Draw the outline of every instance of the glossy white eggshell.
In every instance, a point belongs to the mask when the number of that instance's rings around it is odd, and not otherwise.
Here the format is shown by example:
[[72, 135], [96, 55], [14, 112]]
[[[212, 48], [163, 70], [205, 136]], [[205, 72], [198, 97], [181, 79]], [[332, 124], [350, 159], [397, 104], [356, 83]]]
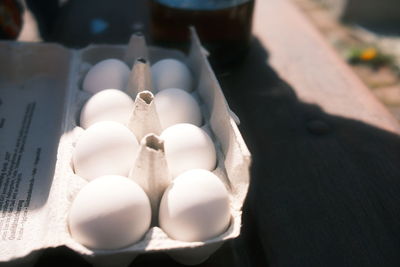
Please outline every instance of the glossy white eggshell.
[[160, 91], [164, 89], [171, 88], [178, 88], [187, 91], [191, 91], [193, 86], [193, 81], [192, 74], [189, 68], [185, 64], [178, 60], [174, 59], [162, 59], [164, 60], [157, 61], [151, 68], [152, 79], [153, 85], [156, 91]]
[[76, 174], [88, 180], [92, 180], [100, 176], [107, 175], [118, 175], [127, 176], [135, 161], [139, 147], [137, 139], [131, 131], [125, 126], [119, 123], [110, 121], [105, 121], [93, 124], [81, 134], [76, 144], [73, 154], [73, 165]]
[[192, 169], [199, 169], [212, 170], [215, 168], [217, 157], [215, 147], [212, 140], [204, 130], [192, 124], [185, 123], [181, 123], [169, 127], [163, 131], [160, 137], [164, 140], [164, 147], [167, 164], [173, 178], [185, 171]]
[[97, 63], [89, 70], [84, 79], [82, 84], [83, 90], [94, 94], [102, 90], [112, 88], [117, 89], [124, 90], [129, 78], [130, 74], [130, 70], [126, 64], [120, 60], [116, 59], [107, 59]]
[[175, 124], [182, 123], [189, 123], [193, 124], [197, 126], [201, 126], [202, 122], [202, 118], [201, 111], [199, 105], [193, 96], [189, 93], [183, 90], [175, 88], [169, 88], [161, 91], [157, 93], [154, 99], [155, 107], [163, 130]]
[[80, 126], [85, 129], [97, 122], [104, 121], [113, 121], [121, 123], [127, 125], [130, 117], [133, 111], [134, 106], [134, 102], [132, 98], [127, 94], [120, 90], [114, 89], [106, 89], [97, 93], [90, 98], [88, 100], [84, 105], [81, 111], [80, 116]]
[[74, 200], [70, 210], [68, 219], [71, 236], [78, 242], [92, 249], [116, 249], [128, 246], [140, 240], [149, 228], [151, 219], [151, 211], [149, 199], [141, 187], [131, 180], [127, 178], [120, 176], [109, 175], [100, 177], [83, 187]]
[[195, 169], [183, 173], [176, 178], [167, 189], [164, 194], [160, 203], [159, 218], [160, 227], [173, 239], [190, 242], [207, 240], [217, 236], [225, 232], [229, 225], [231, 216], [230, 211], [229, 195], [227, 190], [219, 178], [209, 171], [199, 169]]

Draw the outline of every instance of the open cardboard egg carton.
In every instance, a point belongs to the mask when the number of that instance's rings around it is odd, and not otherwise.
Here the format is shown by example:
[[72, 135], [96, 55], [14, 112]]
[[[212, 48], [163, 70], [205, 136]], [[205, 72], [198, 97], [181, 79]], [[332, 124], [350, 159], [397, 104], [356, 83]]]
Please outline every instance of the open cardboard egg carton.
[[[44, 249], [53, 247], [66, 246], [80, 254], [95, 266], [128, 266], [138, 254], [152, 252], [165, 252], [182, 264], [196, 264], [205, 260], [227, 240], [237, 237], [240, 233], [242, 204], [247, 193], [249, 182], [249, 168], [251, 157], [237, 127], [238, 120], [228, 107], [224, 96], [206, 57], [206, 53], [193, 29], [189, 55], [177, 51], [147, 46], [143, 37], [134, 34], [127, 46], [105, 45], [93, 45], [81, 50], [70, 50], [54, 44], [28, 44], [9, 42], [0, 42], [0, 56], [7, 64], [0, 64], [0, 93], [0, 110], [6, 117], [0, 130], [2, 135], [0, 160], [3, 182], [0, 186], [2, 196], [1, 200], [0, 235], [2, 239], [0, 261], [12, 264], [33, 263]], [[230, 194], [232, 219], [229, 227], [224, 233], [204, 242], [184, 242], [171, 239], [153, 220], [152, 226], [140, 241], [122, 249], [114, 250], [92, 250], [78, 243], [70, 235], [67, 220], [70, 207], [78, 192], [88, 181], [74, 174], [72, 159], [75, 143], [84, 130], [78, 124], [79, 111], [91, 94], [81, 90], [82, 79], [91, 66], [104, 59], [115, 58], [125, 61], [133, 69], [125, 92], [135, 98], [135, 106], [129, 127], [140, 140], [140, 151], [133, 168], [136, 174], [131, 177], [142, 187], [149, 196], [154, 214], [163, 192], [170, 181], [165, 164], [162, 143], [158, 137], [160, 133], [151, 90], [150, 64], [164, 58], [176, 58], [187, 64], [192, 71], [195, 83], [193, 94], [201, 104], [203, 119], [203, 128], [210, 134], [217, 151], [217, 166], [213, 171], [224, 183]], [[16, 126], [7, 128], [7, 122], [16, 121]]]

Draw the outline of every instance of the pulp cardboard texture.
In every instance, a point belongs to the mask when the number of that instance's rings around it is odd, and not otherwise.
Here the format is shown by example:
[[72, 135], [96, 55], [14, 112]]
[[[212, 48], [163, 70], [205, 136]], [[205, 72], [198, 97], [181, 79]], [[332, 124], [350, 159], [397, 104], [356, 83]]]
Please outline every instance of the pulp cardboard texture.
[[[127, 266], [140, 253], [163, 251], [179, 262], [186, 264], [197, 264], [208, 258], [224, 241], [237, 237], [240, 232], [242, 205], [248, 189], [250, 154], [241, 136], [221, 90], [195, 33], [192, 29], [192, 42], [188, 57], [179, 52], [155, 47], [147, 47], [142, 37], [133, 35], [128, 46], [93, 45], [81, 50], [71, 50], [55, 44], [39, 44], [0, 42], [0, 233], [0, 262], [18, 265], [22, 263], [33, 264], [40, 252], [49, 247], [66, 246], [80, 254], [95, 266]], [[151, 200], [153, 216], [152, 225], [141, 241], [123, 249], [113, 250], [93, 250], [78, 243], [70, 236], [67, 221], [69, 209], [77, 193], [88, 181], [74, 174], [71, 158], [76, 140], [84, 130], [78, 126], [80, 108], [91, 95], [81, 90], [82, 79], [90, 67], [99, 61], [108, 58], [118, 58], [133, 66], [130, 81], [124, 90], [137, 100], [128, 126], [140, 139], [140, 151], [136, 161], [133, 165], [129, 177], [141, 185]], [[231, 224], [224, 234], [203, 242], [184, 242], [171, 239], [157, 225], [158, 205], [163, 192], [171, 180], [165, 159], [158, 121], [152, 101], [153, 96], [148, 64], [163, 58], [172, 58], [183, 60], [193, 72], [195, 83], [193, 94], [201, 103], [204, 120], [203, 128], [211, 135], [217, 150], [218, 164], [214, 172], [225, 184], [231, 196]]]

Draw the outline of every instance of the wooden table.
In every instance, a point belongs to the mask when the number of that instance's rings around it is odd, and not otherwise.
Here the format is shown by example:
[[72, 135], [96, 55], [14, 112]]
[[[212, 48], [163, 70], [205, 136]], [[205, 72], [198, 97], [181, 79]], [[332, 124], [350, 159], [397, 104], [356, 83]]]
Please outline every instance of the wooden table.
[[[240, 67], [219, 78], [231, 108], [238, 114], [242, 122], [240, 128], [253, 156], [252, 176], [249, 194], [244, 207], [242, 235], [238, 239], [226, 244], [204, 263], [198, 266], [400, 266], [400, 126], [392, 116], [372, 95], [300, 12], [287, 0], [257, 0], [254, 22], [254, 38], [248, 57]], [[45, 252], [35, 266], [90, 266], [78, 256], [64, 248], [57, 248]], [[180, 266], [165, 255], [159, 254], [140, 255], [131, 266]]]

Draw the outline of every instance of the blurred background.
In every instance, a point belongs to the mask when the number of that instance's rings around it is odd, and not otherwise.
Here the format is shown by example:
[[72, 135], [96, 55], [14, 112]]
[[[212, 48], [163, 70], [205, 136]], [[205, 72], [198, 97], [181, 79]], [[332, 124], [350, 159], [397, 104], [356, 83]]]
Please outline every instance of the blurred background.
[[[15, 35], [10, 37], [22, 41], [36, 41], [57, 42], [69, 47], [77, 48], [86, 46], [91, 43], [103, 43], [126, 44], [132, 32], [139, 31], [148, 32], [145, 28], [144, 21], [147, 16], [147, 7], [146, 0], [47, 0], [0, 0], [0, 22], [4, 32], [10, 24], [15, 24], [16, 16], [20, 16], [23, 22], [16, 37]], [[17, 11], [16, 5], [22, 12], [18, 15], [16, 15]]]
[[336, 50], [343, 59], [350, 64], [352, 68], [377, 97], [381, 100], [396, 117], [400, 120], [400, 0], [292, 0], [305, 14], [326, 39]]
[[[291, 0], [309, 19], [338, 53], [353, 69], [371, 90], [388, 108], [400, 121], [400, 0]], [[4, 0], [0, 0], [0, 38], [22, 41], [36, 41], [57, 42], [69, 47], [76, 48], [83, 47], [91, 43], [103, 43], [126, 44], [131, 34], [138, 31], [142, 32], [151, 41], [149, 34], [149, 0]]]

